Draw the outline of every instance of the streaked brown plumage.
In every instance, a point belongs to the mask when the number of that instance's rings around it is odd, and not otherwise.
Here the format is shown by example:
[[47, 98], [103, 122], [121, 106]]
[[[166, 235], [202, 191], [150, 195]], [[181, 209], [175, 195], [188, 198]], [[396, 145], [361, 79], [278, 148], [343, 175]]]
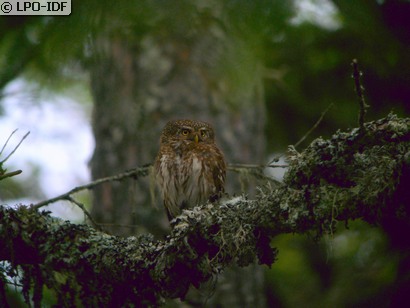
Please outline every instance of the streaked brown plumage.
[[168, 122], [164, 128], [160, 140], [160, 149], [155, 162], [155, 168], [156, 180], [162, 196], [169, 220], [173, 219], [181, 213], [182, 209], [191, 208], [206, 201], [214, 201], [220, 197], [224, 191], [224, 186], [226, 170], [226, 166], [223, 155], [215, 143], [213, 128], [207, 122], [188, 120], [177, 120]]

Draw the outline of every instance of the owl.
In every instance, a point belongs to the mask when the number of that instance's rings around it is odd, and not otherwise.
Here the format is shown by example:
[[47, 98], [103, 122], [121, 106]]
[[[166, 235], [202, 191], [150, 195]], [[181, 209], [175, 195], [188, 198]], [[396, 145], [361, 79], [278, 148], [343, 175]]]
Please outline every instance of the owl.
[[175, 120], [167, 123], [162, 132], [160, 139], [160, 148], [154, 165], [156, 181], [160, 190], [169, 221], [180, 214], [183, 209], [192, 208], [197, 205], [207, 201], [213, 202], [220, 198], [224, 191], [224, 187], [226, 171], [226, 166], [223, 154], [216, 144], [214, 137], [214, 131], [210, 124], [201, 121], [187, 120]]

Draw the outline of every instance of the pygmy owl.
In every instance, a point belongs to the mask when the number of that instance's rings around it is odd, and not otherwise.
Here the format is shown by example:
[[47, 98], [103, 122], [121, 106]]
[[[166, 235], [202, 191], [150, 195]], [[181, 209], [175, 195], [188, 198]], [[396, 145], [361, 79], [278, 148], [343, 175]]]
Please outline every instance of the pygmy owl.
[[167, 214], [170, 220], [179, 215], [183, 209], [191, 208], [206, 201], [214, 201], [218, 199], [224, 191], [224, 186], [226, 170], [226, 166], [222, 152], [216, 145], [214, 137], [214, 131], [210, 124], [201, 121], [185, 120], [175, 120], [167, 123], [162, 132], [160, 140], [160, 149], [154, 165], [157, 183], [159, 187]]

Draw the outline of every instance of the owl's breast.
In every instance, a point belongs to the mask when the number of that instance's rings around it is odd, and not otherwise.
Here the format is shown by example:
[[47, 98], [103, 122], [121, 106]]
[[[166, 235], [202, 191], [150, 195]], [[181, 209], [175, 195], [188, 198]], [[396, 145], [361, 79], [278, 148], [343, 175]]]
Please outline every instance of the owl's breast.
[[189, 205], [194, 206], [207, 200], [212, 193], [213, 187], [212, 183], [209, 182], [210, 178], [209, 170], [209, 166], [204, 162], [203, 157], [193, 154], [190, 158], [186, 160], [187, 164], [184, 166], [184, 170], [181, 174], [183, 192], [186, 200]]
[[181, 209], [193, 207], [208, 200], [223, 190], [224, 174], [224, 168], [223, 157], [218, 150], [208, 145], [197, 144], [191, 148], [186, 147], [182, 150], [178, 150], [174, 148], [163, 149], [157, 159], [155, 167], [156, 167], [157, 182], [161, 191], [164, 202], [170, 216], [175, 217], [180, 213]]

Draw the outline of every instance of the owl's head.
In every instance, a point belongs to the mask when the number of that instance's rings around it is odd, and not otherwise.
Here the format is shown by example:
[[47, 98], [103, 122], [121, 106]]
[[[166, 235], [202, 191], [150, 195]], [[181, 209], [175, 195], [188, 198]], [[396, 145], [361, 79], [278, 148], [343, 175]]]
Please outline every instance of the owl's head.
[[166, 144], [170, 142], [182, 142], [186, 144], [193, 143], [214, 143], [214, 132], [212, 126], [208, 123], [202, 121], [186, 120], [174, 120], [168, 122], [165, 126], [162, 132], [161, 139], [161, 144]]

